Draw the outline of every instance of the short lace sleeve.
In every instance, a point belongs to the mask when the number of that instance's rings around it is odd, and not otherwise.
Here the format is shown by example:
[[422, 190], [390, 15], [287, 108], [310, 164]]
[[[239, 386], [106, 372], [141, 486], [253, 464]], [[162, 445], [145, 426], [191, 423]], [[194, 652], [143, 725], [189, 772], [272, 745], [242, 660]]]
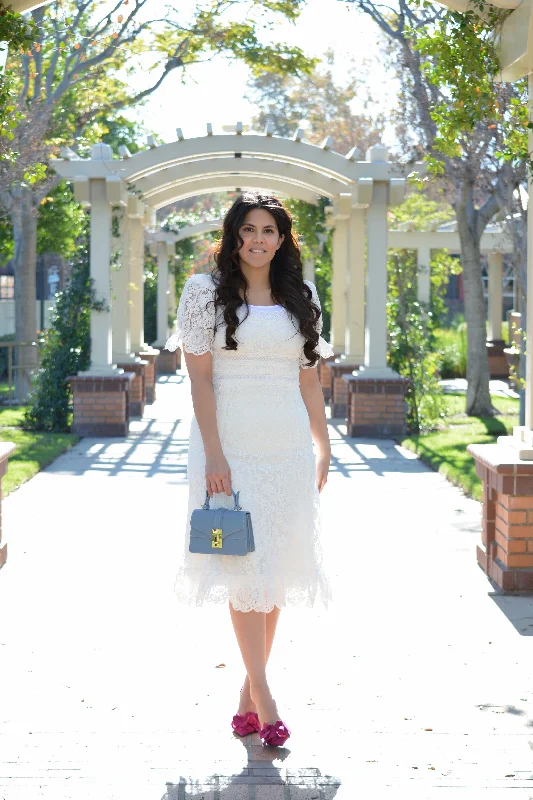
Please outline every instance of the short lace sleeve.
[[185, 282], [178, 306], [176, 322], [176, 331], [166, 342], [165, 349], [173, 351], [179, 347], [194, 355], [201, 355], [213, 349], [215, 316], [214, 300], [215, 296], [215, 286], [209, 275], [197, 273], [191, 276]]
[[[320, 335], [323, 327], [323, 318], [321, 314], [316, 324], [316, 328], [319, 335], [319, 341], [317, 346], [317, 350], [321, 358], [327, 358], [335, 354], [331, 345]], [[303, 281], [311, 288], [313, 301], [321, 310], [321, 305], [315, 285], [309, 280]], [[305, 355], [302, 346], [302, 351], [300, 355], [299, 366], [304, 369], [311, 368]], [[313, 366], [317, 367], [319, 363], [319, 359]]]

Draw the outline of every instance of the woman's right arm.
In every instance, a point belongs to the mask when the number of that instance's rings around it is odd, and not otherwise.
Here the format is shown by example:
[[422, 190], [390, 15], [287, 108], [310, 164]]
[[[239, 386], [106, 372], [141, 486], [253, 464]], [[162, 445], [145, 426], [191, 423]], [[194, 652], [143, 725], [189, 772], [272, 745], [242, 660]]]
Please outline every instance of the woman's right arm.
[[216, 406], [212, 380], [212, 353], [214, 342], [215, 311], [213, 302], [215, 289], [209, 277], [198, 273], [188, 278], [184, 285], [177, 310], [176, 333], [171, 336], [165, 345], [167, 349], [174, 350], [179, 346], [184, 356], [191, 383], [191, 391], [194, 410], [203, 441], [206, 460], [206, 488], [211, 498], [217, 491], [231, 495], [231, 475], [228, 463], [222, 451], [216, 417]]
[[191, 382], [191, 392], [194, 411], [202, 437], [206, 459], [206, 488], [211, 498], [215, 492], [224, 492], [231, 496], [231, 473], [229, 465], [223, 453], [218, 431], [216, 416], [216, 406], [212, 380], [212, 352], [207, 352], [201, 355], [194, 355], [187, 352], [182, 346], [182, 350]]

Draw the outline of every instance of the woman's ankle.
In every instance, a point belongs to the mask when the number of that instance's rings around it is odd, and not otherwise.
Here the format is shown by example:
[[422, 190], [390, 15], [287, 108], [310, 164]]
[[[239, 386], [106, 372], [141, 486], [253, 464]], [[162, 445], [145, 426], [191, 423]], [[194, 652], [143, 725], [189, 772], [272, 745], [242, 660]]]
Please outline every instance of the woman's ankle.
[[249, 689], [251, 698], [256, 697], [262, 698], [266, 696], [270, 696], [270, 690], [266, 678], [263, 680], [251, 682], [249, 684], [250, 689]]

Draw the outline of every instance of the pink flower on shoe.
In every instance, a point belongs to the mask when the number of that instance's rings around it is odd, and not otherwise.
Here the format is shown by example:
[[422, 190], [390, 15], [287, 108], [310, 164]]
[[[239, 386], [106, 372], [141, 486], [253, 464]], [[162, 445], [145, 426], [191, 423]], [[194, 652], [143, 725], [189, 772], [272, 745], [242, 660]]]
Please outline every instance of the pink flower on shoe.
[[260, 732], [260, 737], [263, 741], [263, 743], [272, 746], [282, 746], [291, 735], [290, 731], [280, 719], [274, 724], [264, 724]]
[[233, 731], [241, 736], [245, 736], [255, 732], [259, 732], [261, 728], [258, 716], [256, 712], [248, 712], [244, 715], [237, 714], [233, 717], [232, 724]]

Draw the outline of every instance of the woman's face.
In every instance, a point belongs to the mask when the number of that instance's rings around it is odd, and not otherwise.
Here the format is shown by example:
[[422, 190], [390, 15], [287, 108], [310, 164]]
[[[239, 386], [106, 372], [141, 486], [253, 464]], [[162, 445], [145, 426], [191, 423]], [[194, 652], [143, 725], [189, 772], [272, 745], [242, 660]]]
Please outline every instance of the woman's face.
[[244, 264], [256, 269], [269, 265], [284, 240], [284, 235], [280, 235], [273, 215], [265, 209], [252, 209], [247, 214], [239, 230], [240, 235], [243, 241], [243, 245], [239, 251], [241, 266]]

